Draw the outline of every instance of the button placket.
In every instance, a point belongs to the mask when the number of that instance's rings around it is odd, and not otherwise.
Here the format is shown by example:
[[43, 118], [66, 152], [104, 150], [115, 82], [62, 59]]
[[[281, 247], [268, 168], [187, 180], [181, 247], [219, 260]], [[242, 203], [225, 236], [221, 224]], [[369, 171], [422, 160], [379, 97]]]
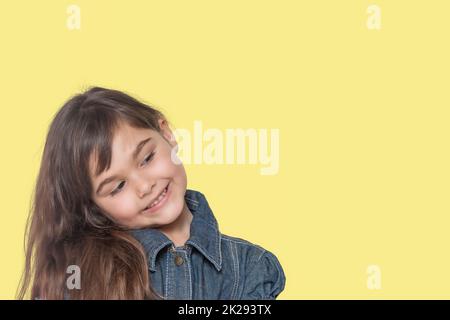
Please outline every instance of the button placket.
[[177, 266], [181, 266], [184, 262], [183, 256], [182, 258], [180, 255], [176, 254], [175, 257], [174, 261]]
[[[181, 254], [177, 252], [177, 251], [173, 244], [170, 248], [170, 252], [174, 254], [174, 260], [173, 260], [176, 266], [180, 266], [183, 265], [184, 261], [184, 259]], [[187, 249], [186, 245], [179, 248], [182, 250], [186, 250]]]
[[188, 268], [188, 257], [189, 247], [185, 245], [185, 246], [175, 248], [173, 244], [168, 250], [170, 255], [169, 261], [172, 261], [169, 266], [170, 272], [173, 276], [173, 298], [178, 299], [190, 299], [191, 295], [191, 280], [190, 271]]

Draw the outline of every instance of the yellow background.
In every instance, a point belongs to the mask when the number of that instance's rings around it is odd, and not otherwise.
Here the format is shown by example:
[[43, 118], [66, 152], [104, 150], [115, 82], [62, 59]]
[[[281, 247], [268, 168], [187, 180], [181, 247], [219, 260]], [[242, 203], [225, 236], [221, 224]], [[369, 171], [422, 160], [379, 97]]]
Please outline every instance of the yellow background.
[[[279, 299], [332, 298], [450, 298], [449, 217], [450, 172], [449, 131], [449, 61], [450, 1], [267, 1], [263, 0], [217, 1], [79, 1], [9, 1], [0, 5], [1, 167], [0, 298], [12, 299], [23, 267], [23, 231], [48, 126], [54, 113], [72, 95], [94, 84], [123, 90], [162, 110], [176, 127], [192, 129], [194, 120], [201, 120], [204, 128], [280, 128], [280, 169], [277, 176], [259, 175], [260, 165], [187, 165], [189, 187], [205, 193], [224, 233], [240, 237], [261, 245], [277, 255], [286, 272], [287, 284]], [[67, 6], [75, 3], [81, 8], [81, 30], [69, 30], [66, 26]], [[382, 286], [381, 290], [368, 290], [366, 268], [372, 264], [380, 266]], [[381, 30], [368, 30], [366, 8], [373, 3], [381, 8]]]

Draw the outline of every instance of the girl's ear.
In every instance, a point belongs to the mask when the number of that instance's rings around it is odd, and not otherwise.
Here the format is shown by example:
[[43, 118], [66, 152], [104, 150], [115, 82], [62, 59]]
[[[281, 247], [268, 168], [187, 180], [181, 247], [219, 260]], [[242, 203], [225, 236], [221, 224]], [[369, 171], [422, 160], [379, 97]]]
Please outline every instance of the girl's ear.
[[158, 122], [161, 132], [162, 135], [168, 142], [172, 147], [175, 147], [177, 144], [175, 137], [170, 128], [168, 124], [167, 120], [161, 118], [161, 119], [158, 120]]

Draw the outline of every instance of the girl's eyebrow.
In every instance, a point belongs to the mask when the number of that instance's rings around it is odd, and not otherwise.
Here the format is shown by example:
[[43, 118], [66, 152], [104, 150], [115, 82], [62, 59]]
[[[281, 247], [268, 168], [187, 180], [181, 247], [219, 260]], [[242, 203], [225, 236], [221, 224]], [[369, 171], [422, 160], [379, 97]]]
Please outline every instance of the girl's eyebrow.
[[[132, 161], [135, 161], [141, 150], [145, 145], [146, 143], [152, 139], [152, 137], [149, 137], [139, 142], [136, 147], [132, 155]], [[107, 178], [100, 183], [97, 189], [96, 194], [98, 196], [104, 186], [117, 178], [117, 175], [113, 175], [113, 176]]]

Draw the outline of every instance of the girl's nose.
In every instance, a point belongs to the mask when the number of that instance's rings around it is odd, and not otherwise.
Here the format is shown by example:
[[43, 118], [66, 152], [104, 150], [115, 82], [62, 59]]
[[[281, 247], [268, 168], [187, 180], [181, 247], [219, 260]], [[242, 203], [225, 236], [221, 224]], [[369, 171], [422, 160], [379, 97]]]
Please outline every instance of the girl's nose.
[[142, 198], [146, 195], [150, 193], [151, 193], [152, 188], [152, 184], [144, 181], [140, 184], [138, 192], [139, 193], [139, 197]]

